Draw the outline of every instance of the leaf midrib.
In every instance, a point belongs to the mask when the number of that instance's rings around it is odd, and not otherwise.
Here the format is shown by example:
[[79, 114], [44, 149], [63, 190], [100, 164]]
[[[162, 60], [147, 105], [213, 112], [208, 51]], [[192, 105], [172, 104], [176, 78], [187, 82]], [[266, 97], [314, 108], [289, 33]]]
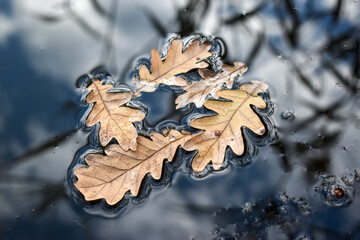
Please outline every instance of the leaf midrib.
[[[206, 80], [210, 81], [215, 79], [215, 84], [217, 84], [217, 86], [220, 82], [222, 86], [223, 83], [224, 84], [223, 80], [227, 78], [230, 78], [232, 74], [238, 71], [244, 67], [245, 66], [241, 66], [236, 69], [232, 71], [231, 71], [224, 76], [223, 76], [218, 79], [216, 79], [215, 78], [216, 76], [208, 78], [209, 79], [203, 79]], [[204, 92], [209, 88], [205, 87], [206, 88], [202, 89], [201, 94], [202, 97], [204, 93]], [[193, 93], [193, 94], [188, 97], [191, 98], [197, 94], [198, 94], [201, 92], [197, 92]], [[202, 82], [200, 81], [196, 82], [200, 84]], [[209, 95], [208, 93], [205, 97]], [[238, 73], [239, 75], [241, 74], [239, 73]], [[195, 85], [194, 83], [193, 87]], [[187, 92], [189, 92], [188, 90]]]
[[[225, 129], [227, 128], [235, 114], [243, 105], [251, 96], [256, 90], [262, 86], [263, 82], [262, 82], [250, 93], [248, 93], [248, 95], [243, 101], [237, 108], [233, 113], [229, 119], [228, 123], [225, 126], [222, 130], [220, 135], [213, 144], [212, 143], [206, 152], [205, 152], [204, 156], [206, 156], [215, 143], [217, 143], [222, 136], [224, 132]], [[243, 115], [245, 116], [244, 113]], [[242, 124], [241, 126], [243, 126]]]
[[[93, 80], [93, 83], [96, 89], [97, 93], [99, 96], [101, 100], [101, 102], [104, 106], [104, 107], [107, 112], [110, 119], [114, 122], [115, 122], [116, 125], [120, 130], [123, 136], [125, 136], [131, 143], [131, 139], [127, 136], [126, 135], [123, 131], [122, 129], [112, 117], [112, 115], [109, 110], [106, 104], [104, 103], [106, 102], [103, 98], [100, 90], [97, 85], [96, 85]], [[110, 100], [109, 102], [111, 102]]]
[[[199, 52], [197, 54], [193, 55], [187, 60], [173, 67], [160, 75], [159, 75], [154, 79], [150, 81], [146, 81], [149, 83], [152, 83], [157, 80], [161, 78], [168, 73], [174, 69], [178, 68], [179, 66], [183, 65], [191, 60], [205, 51], [209, 52], [209, 49], [205, 49], [207, 48], [203, 49]], [[135, 91], [135, 94], [141, 90], [141, 89], [145, 87], [146, 86], [143, 86], [139, 88]], [[185, 54], [186, 50], [185, 50], [183, 54]], [[161, 63], [163, 64], [166, 60], [165, 58], [165, 61]], [[201, 58], [199, 61], [202, 60]], [[189, 71], [192, 69], [187, 70]], [[149, 71], [148, 68], [147, 70]], [[177, 75], [176, 73], [175, 75]]]
[[[168, 143], [162, 147], [157, 150], [152, 154], [142, 161], [138, 159], [135, 160], [141, 161], [128, 169], [121, 169], [101, 163], [94, 161], [92, 162], [95, 162], [101, 165], [105, 165], [105, 166], [114, 168], [118, 170], [123, 170], [125, 171], [112, 179], [108, 181], [103, 180], [103, 183], [98, 184], [87, 187], [81, 187], [84, 188], [90, 188], [108, 184], [114, 181], [138, 166], [139, 165], [145, 162], [150, 160], [156, 153], [160, 152], [165, 148], [179, 140], [183, 138], [188, 135], [184, 135], [180, 137], [171, 142]], [[112, 150], [108, 150], [108, 151], [118, 153], [118, 152]], [[98, 193], [94, 194], [96, 195], [102, 190], [102, 188]], [[166, 159], [168, 158], [163, 158], [163, 160]], [[88, 176], [88, 177], [92, 178], [89, 176]]]

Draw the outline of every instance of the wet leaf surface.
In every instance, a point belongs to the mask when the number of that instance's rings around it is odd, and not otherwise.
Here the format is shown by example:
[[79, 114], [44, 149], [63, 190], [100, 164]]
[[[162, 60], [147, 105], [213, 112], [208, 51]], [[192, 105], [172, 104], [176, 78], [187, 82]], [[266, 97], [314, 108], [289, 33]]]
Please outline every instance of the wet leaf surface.
[[207, 69], [199, 69], [198, 71], [203, 80], [192, 82], [187, 85], [183, 88], [186, 92], [177, 97], [175, 103], [177, 104], [176, 109], [184, 107], [189, 103], [193, 102], [197, 108], [200, 108], [204, 103], [209, 95], [217, 99], [219, 96], [215, 93], [219, 90], [225, 85], [228, 89], [232, 88], [234, 81], [236, 77], [241, 76], [248, 70], [245, 64], [240, 62], [235, 62], [234, 66], [226, 65], [222, 65], [222, 72], [218, 73], [212, 71]]
[[[192, 168], [195, 172], [199, 172], [203, 171], [207, 164], [211, 162], [215, 170], [220, 168], [224, 161], [226, 149], [228, 145], [236, 155], [241, 155], [244, 151], [244, 142], [241, 127], [245, 126], [258, 135], [263, 135], [265, 132], [265, 127], [256, 113], [252, 110], [251, 105], [264, 109], [267, 105], [261, 97], [252, 97], [252, 92], [248, 93], [242, 90], [222, 90], [217, 92], [217, 95], [230, 101], [220, 101], [210, 100], [205, 102], [204, 106], [209, 109], [215, 111], [218, 115], [196, 119], [190, 122], [190, 125], [195, 128], [205, 130], [184, 144], [185, 149], [190, 151], [195, 150], [199, 150], [192, 162]], [[252, 91], [254, 92], [261, 88], [261, 84]]]
[[183, 78], [174, 76], [181, 73], [185, 73], [193, 69], [204, 68], [208, 66], [208, 64], [202, 60], [211, 56], [212, 52], [209, 51], [212, 45], [208, 42], [201, 43], [197, 40], [193, 41], [183, 52], [183, 44], [181, 40], [175, 38], [171, 43], [166, 59], [163, 62], [157, 49], [153, 49], [151, 52], [151, 73], [145, 65], [142, 65], [139, 70], [139, 80], [135, 80], [137, 87], [135, 91], [135, 95], [138, 95], [141, 91], [152, 92], [156, 89], [155, 85], [161, 84], [179, 86], [186, 86], [187, 82]]
[[153, 178], [159, 180], [162, 174], [163, 164], [164, 160], [172, 161], [178, 146], [183, 145], [191, 136], [187, 134], [184, 135], [175, 130], [170, 130], [165, 136], [161, 134], [154, 132], [150, 135], [150, 139], [140, 136], [137, 139], [137, 151], [125, 151], [118, 145], [109, 145], [105, 150], [106, 155], [98, 154], [89, 154], [85, 156], [85, 160], [89, 167], [82, 167], [75, 169], [74, 173], [78, 179], [74, 186], [84, 195], [87, 201], [95, 200], [104, 198], [109, 205], [113, 205], [121, 200], [126, 192], [130, 191], [133, 196], [137, 196], [142, 182], [145, 175], [149, 173]]
[[260, 93], [264, 93], [267, 91], [268, 87], [269, 86], [265, 83], [260, 81], [252, 80], [251, 83], [242, 84], [239, 89], [242, 90], [243, 90], [251, 94], [251, 96], [257, 97], [256, 96]]
[[129, 92], [114, 93], [107, 92], [114, 87], [110, 84], [103, 85], [100, 80], [93, 80], [91, 85], [87, 88], [91, 91], [85, 100], [89, 103], [94, 103], [94, 106], [86, 121], [87, 126], [92, 126], [99, 122], [100, 122], [100, 129], [99, 136], [101, 145], [105, 146], [114, 138], [118, 141], [119, 145], [126, 151], [129, 149], [136, 150], [136, 145], [137, 131], [133, 124], [133, 122], [141, 121], [146, 115], [140, 110], [122, 106], [131, 99], [132, 94]]

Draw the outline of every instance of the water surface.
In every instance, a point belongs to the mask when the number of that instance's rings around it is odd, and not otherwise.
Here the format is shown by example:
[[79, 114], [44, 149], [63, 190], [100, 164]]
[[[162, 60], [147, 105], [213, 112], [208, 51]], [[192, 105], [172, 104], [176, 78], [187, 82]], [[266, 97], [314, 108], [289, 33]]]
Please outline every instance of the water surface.
[[[0, 201], [0, 236], [4, 239], [138, 239], [143, 238], [156, 239], [360, 239], [359, 190], [359, 131], [360, 127], [359, 92], [360, 64], [359, 35], [360, 1], [292, 1], [288, 0], [256, 1], [110, 1], [85, 0], [77, 1], [1, 0], [0, 5]], [[169, 33], [177, 33], [184, 37], [196, 33], [218, 37], [227, 46], [223, 56], [224, 63], [231, 64], [235, 61], [243, 61], [250, 67], [243, 80], [265, 80], [270, 87], [269, 91], [274, 110], [271, 119], [274, 130], [273, 141], [256, 147], [254, 156], [243, 164], [230, 163], [226, 169], [211, 173], [200, 179], [192, 175], [184, 159], [180, 159], [178, 168], [169, 175], [167, 186], [152, 187], [148, 197], [112, 214], [99, 207], [78, 203], [68, 185], [67, 172], [69, 166], [91, 141], [91, 133], [79, 125], [80, 120], [86, 110], [81, 104], [82, 89], [76, 87], [77, 78], [96, 69], [105, 69], [120, 83], [126, 82], [138, 59], [149, 56], [151, 49], [161, 47]], [[175, 105], [159, 104], [173, 101], [175, 97], [171, 91], [162, 90], [143, 98], [152, 113], [147, 116], [148, 126], [153, 127], [167, 119], [179, 123], [188, 112], [174, 113]], [[336, 188], [344, 193], [338, 198], [334, 193]]]

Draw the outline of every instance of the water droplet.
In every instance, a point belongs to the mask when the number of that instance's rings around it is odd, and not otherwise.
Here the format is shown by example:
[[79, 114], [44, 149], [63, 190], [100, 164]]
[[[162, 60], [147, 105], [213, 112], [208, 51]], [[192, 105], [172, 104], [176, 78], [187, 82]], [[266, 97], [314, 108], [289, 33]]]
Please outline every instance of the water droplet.
[[212, 233], [214, 235], [218, 234], [220, 231], [219, 227], [216, 225], [215, 226], [215, 227]]
[[281, 115], [283, 119], [289, 120], [294, 118], [294, 111], [290, 109], [286, 110], [286, 111], [281, 114], [283, 115]]
[[287, 204], [289, 199], [288, 194], [287, 196], [284, 192], [283, 194], [281, 194], [279, 198], [282, 204]]
[[252, 211], [253, 209], [253, 204], [249, 202], [246, 202], [244, 208], [242, 209], [243, 213], [248, 213]]
[[131, 171], [130, 175], [131, 179], [134, 179], [135, 177], [135, 172], [133, 171]]
[[351, 174], [350, 173], [351, 179], [347, 176], [342, 177], [341, 180], [346, 184], [344, 185], [350, 186], [350, 187], [354, 185], [354, 181], [356, 178], [356, 174], [355, 176]]
[[282, 214], [286, 214], [287, 212], [286, 208], [283, 206], [279, 208], [279, 209], [281, 213]]

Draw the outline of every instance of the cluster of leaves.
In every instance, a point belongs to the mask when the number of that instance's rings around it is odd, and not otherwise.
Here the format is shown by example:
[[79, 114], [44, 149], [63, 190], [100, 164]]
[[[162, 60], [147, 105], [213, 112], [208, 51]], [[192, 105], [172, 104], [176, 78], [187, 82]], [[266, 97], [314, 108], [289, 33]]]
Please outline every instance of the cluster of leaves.
[[[92, 83], [88, 86], [89, 93], [86, 99], [87, 103], [93, 103], [93, 108], [86, 121], [87, 126], [92, 126], [100, 122], [99, 138], [101, 145], [105, 147], [105, 154], [92, 153], [85, 156], [85, 160], [88, 166], [82, 166], [73, 170], [78, 180], [73, 184], [84, 196], [87, 201], [104, 198], [109, 205], [113, 205], [119, 202], [129, 190], [133, 196], [137, 196], [144, 177], [149, 173], [154, 179], [160, 179], [164, 160], [172, 161], [178, 147], [181, 146], [188, 151], [198, 150], [191, 165], [194, 172], [202, 172], [208, 164], [212, 163], [213, 169], [218, 170], [224, 162], [226, 148], [230, 147], [234, 153], [240, 156], [244, 151], [244, 142], [241, 127], [245, 126], [258, 135], [264, 135], [265, 127], [257, 114], [252, 110], [251, 105], [264, 109], [267, 103], [257, 94], [267, 91], [267, 85], [262, 82], [256, 81], [242, 85], [236, 90], [222, 90], [232, 89], [235, 79], [246, 71], [247, 67], [242, 62], [235, 62], [233, 66], [223, 65], [220, 72], [215, 72], [209, 69], [209, 64], [204, 60], [214, 55], [211, 50], [212, 44], [207, 41], [202, 43], [198, 40], [193, 41], [184, 51], [182, 40], [176, 39], [171, 42], [167, 56], [163, 60], [157, 50], [153, 49], [151, 53], [151, 72], [145, 64], [140, 66], [137, 75], [133, 78], [136, 88], [129, 92], [110, 91], [114, 86], [110, 84], [103, 84], [100, 80], [92, 79]], [[178, 86], [185, 90], [176, 100], [177, 110], [193, 102], [198, 109], [202, 106], [217, 113], [217, 115], [207, 116], [190, 121], [190, 126], [201, 131], [197, 133], [181, 132], [173, 129], [164, 131], [163, 133], [153, 132], [147, 137], [139, 135], [133, 123], [144, 120], [145, 114], [141, 110], [126, 106], [131, 99], [139, 97], [142, 92], [154, 92], [160, 84]], [[193, 70], [198, 71], [201, 81], [189, 81], [178, 75]], [[114, 137], [118, 144], [109, 144]], [[210, 96], [214, 100], [207, 100]]]

